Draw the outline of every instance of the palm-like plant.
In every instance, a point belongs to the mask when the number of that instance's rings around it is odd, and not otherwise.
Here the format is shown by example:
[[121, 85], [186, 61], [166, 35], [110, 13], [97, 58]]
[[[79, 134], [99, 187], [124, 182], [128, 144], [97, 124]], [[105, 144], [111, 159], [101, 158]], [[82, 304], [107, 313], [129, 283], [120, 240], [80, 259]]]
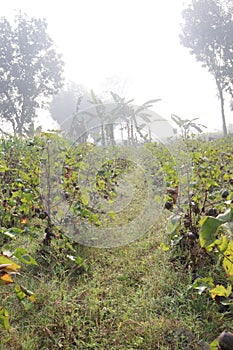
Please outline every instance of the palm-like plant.
[[171, 117], [171, 118], [178, 126], [180, 130], [182, 138], [185, 139], [189, 138], [193, 130], [195, 130], [200, 133], [204, 132], [203, 131], [202, 128], [206, 128], [206, 126], [202, 124], [195, 122], [200, 118], [187, 119], [183, 119], [179, 117], [176, 115], [172, 114]]

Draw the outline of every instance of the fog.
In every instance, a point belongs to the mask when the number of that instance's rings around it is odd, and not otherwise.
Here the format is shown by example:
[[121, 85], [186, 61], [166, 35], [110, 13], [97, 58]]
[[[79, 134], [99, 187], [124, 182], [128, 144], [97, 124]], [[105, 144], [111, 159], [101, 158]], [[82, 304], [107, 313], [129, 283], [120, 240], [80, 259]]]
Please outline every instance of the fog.
[[[14, 14], [21, 10], [29, 15], [45, 17], [48, 23], [48, 31], [56, 44], [58, 52], [62, 52], [65, 63], [65, 74], [66, 78], [84, 86], [88, 90], [92, 89], [98, 94], [103, 95], [106, 90], [112, 90], [129, 99], [134, 99], [134, 104], [140, 104], [150, 99], [160, 98], [161, 102], [155, 105], [154, 111], [169, 121], [172, 113], [184, 118], [200, 118], [200, 122], [208, 126], [208, 131], [213, 131], [222, 127], [220, 110], [220, 106], [214, 80], [208, 71], [199, 64], [179, 42], [180, 24], [182, 20], [181, 12], [185, 5], [184, 1], [178, 0], [168, 2], [148, 0], [144, 1], [121, 0], [117, 2], [106, 0], [96, 1], [92, 0], [82, 1], [61, 1], [55, 4], [47, 1], [33, 2], [26, 0], [12, 0], [1, 4], [1, 15], [13, 18]], [[56, 126], [49, 117], [48, 111], [38, 111], [41, 121], [50, 127]], [[231, 122], [232, 117], [229, 107], [229, 101], [226, 101], [226, 113], [227, 125]]]

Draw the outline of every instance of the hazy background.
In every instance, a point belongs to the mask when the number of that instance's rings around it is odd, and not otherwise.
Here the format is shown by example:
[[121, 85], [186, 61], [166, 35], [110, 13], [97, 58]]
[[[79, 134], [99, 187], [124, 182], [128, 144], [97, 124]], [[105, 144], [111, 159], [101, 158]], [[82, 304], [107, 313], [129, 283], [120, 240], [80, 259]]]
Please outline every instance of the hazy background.
[[[200, 117], [200, 122], [208, 126], [208, 131], [213, 131], [222, 127], [219, 102], [214, 80], [208, 71], [199, 64], [179, 42], [180, 24], [182, 20], [181, 12], [187, 1], [177, 0], [117, 0], [70, 0], [55, 2], [50, 1], [10, 0], [6, 2], [1, 1], [1, 16], [13, 17], [20, 9], [29, 15], [46, 18], [48, 23], [48, 32], [57, 46], [57, 51], [63, 54], [66, 78], [93, 90], [97, 93], [102, 93], [107, 90], [112, 90], [130, 99], [134, 98], [137, 104], [156, 98], [163, 99], [156, 106], [155, 110], [164, 117], [169, 119], [172, 113], [176, 114], [182, 118]], [[226, 102], [226, 124], [232, 123], [232, 113], [229, 108], [230, 103]]]

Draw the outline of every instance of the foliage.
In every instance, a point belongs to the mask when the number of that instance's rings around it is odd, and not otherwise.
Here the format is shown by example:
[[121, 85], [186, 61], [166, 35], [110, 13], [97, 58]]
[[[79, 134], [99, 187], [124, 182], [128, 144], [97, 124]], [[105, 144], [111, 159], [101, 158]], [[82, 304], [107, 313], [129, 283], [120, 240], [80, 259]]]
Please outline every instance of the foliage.
[[[8, 254], [22, 263], [26, 265], [37, 265], [37, 261], [28, 253], [26, 249], [17, 245], [17, 241], [28, 235], [31, 240], [43, 238], [43, 246], [50, 244], [52, 239], [57, 231], [57, 237], [62, 235], [54, 227], [51, 217], [50, 207], [46, 208], [45, 203], [42, 198], [39, 186], [40, 180], [41, 162], [47, 159], [43, 159], [43, 151], [47, 152], [52, 138], [54, 142], [60, 138], [49, 134], [43, 134], [27, 141], [15, 138], [5, 139], [1, 139], [0, 150], [1, 165], [0, 170], [1, 183], [0, 190], [0, 209], [1, 213], [0, 220], [0, 248], [2, 253], [0, 261], [0, 285], [13, 283], [12, 274], [16, 272], [20, 267], [4, 255]], [[35, 302], [34, 294], [20, 284], [15, 289], [16, 296], [25, 304], [25, 307], [29, 307], [25, 301], [29, 300]], [[70, 243], [70, 247], [67, 252], [66, 260], [74, 260], [73, 264], [81, 266], [82, 262], [75, 254], [76, 252]], [[9, 328], [8, 312], [2, 308], [2, 321], [5, 328]], [[11, 241], [15, 241], [16, 246], [12, 252], [9, 252]], [[41, 248], [39, 244], [36, 249], [44, 253], [45, 248]], [[62, 145], [62, 139], [60, 139], [60, 148]], [[49, 161], [50, 153], [47, 153]]]
[[[12, 277], [17, 274], [21, 266], [17, 264], [11, 259], [5, 255], [0, 255], [0, 285], [6, 285], [14, 283]], [[22, 302], [24, 306], [30, 308], [32, 303], [36, 302], [36, 297], [34, 293], [30, 291], [20, 284], [15, 287], [15, 293], [18, 299]], [[25, 250], [21, 248], [17, 248], [17, 250], [12, 255], [18, 258], [18, 260], [25, 263], [29, 265], [37, 265], [37, 263]], [[0, 305], [0, 326], [9, 331], [10, 327], [9, 318], [9, 312]]]
[[232, 239], [233, 209], [232, 205], [233, 199], [232, 184], [233, 186], [232, 167], [231, 138], [227, 139], [220, 139], [210, 143], [198, 140], [187, 140], [186, 142], [192, 158], [193, 173], [189, 175], [191, 179], [188, 200], [179, 208], [173, 209], [174, 213], [170, 219], [167, 230], [170, 238], [170, 245], [162, 244], [162, 249], [173, 252], [173, 260], [180, 259], [185, 268], [191, 273], [191, 281], [190, 290], [198, 291], [201, 296], [203, 292], [208, 292], [211, 297], [226, 316], [233, 315], [233, 295], [232, 291], [233, 277], [233, 262]]
[[0, 116], [3, 120], [8, 121], [11, 125], [15, 134], [21, 135], [26, 134], [31, 123], [36, 115], [36, 108], [44, 107], [48, 97], [58, 92], [62, 85], [63, 81], [62, 75], [63, 71], [63, 63], [60, 56], [56, 52], [52, 40], [47, 32], [47, 24], [44, 19], [31, 18], [20, 13], [15, 17], [13, 26], [4, 16], [0, 21], [0, 56], [1, 86], [0, 95], [1, 99], [0, 106], [1, 111]]
[[[190, 188], [184, 201], [179, 198], [180, 185], [176, 162], [165, 145], [157, 143], [147, 143], [146, 147], [155, 155], [156, 163], [150, 165], [152, 185], [159, 188], [167, 209], [148, 234], [130, 246], [114, 249], [99, 250], [85, 247], [73, 242], [66, 230], [72, 222], [78, 229], [82, 222], [104, 227], [118, 222], [118, 213], [108, 212], [108, 203], [116, 198], [117, 187], [123, 175], [136, 173], [135, 163], [119, 157], [98, 164], [89, 160], [99, 158], [102, 148], [89, 143], [74, 146], [58, 134], [42, 133], [32, 139], [23, 140], [14, 138], [2, 139], [0, 145], [0, 198], [1, 202], [0, 273], [2, 304], [0, 311], [0, 324], [7, 330], [11, 322], [12, 328], [7, 339], [2, 330], [3, 348], [65, 348], [122, 349], [129, 348], [152, 349], [202, 349], [203, 342], [213, 340], [226, 326], [232, 331], [232, 187], [233, 183], [232, 164], [232, 139], [228, 138], [209, 142], [187, 138], [185, 142], [191, 159], [192, 173], [188, 174]], [[137, 205], [133, 210], [140, 210], [144, 203], [142, 199], [143, 182], [134, 201]], [[119, 220], [129, 222], [128, 205]], [[24, 272], [24, 268], [19, 269], [19, 265], [25, 264], [25, 275], [18, 276], [18, 270]], [[171, 210], [173, 214], [167, 225], [166, 217]], [[95, 201], [102, 204], [99, 208], [92, 205]], [[164, 238], [165, 224], [169, 237]], [[64, 215], [64, 207], [71, 216]], [[113, 151], [114, 146], [108, 146], [109, 152]], [[165, 256], [159, 246], [168, 252]], [[37, 336], [32, 338], [36, 326]], [[92, 180], [92, 170], [96, 176]], [[167, 208], [167, 201], [172, 205]]]
[[[93, 119], [99, 120], [100, 128], [99, 138], [101, 141], [102, 145], [115, 145], [116, 143], [114, 132], [114, 129], [117, 125], [121, 127], [121, 133], [122, 141], [130, 145], [150, 141], [150, 136], [149, 131], [147, 134], [143, 133], [143, 129], [151, 123], [151, 115], [149, 109], [156, 103], [160, 101], [160, 99], [150, 100], [138, 107], [133, 105], [133, 99], [126, 101], [126, 99], [121, 97], [115, 93], [111, 92], [112, 101], [107, 103], [98, 98], [93, 92], [91, 93], [92, 99], [91, 103], [93, 106], [92, 110], [85, 113]], [[126, 132], [126, 136], [124, 136], [124, 128]]]
[[[134, 100], [125, 101], [125, 99], [112, 92], [111, 93], [112, 97], [115, 104], [116, 104], [116, 108], [113, 112], [117, 115], [117, 120], [126, 124], [127, 138], [128, 144], [134, 144], [151, 141], [150, 129], [149, 127], [152, 120], [152, 116], [150, 112], [150, 108], [157, 102], [161, 101], [161, 99], [156, 99], [147, 101], [140, 106], [135, 106], [132, 104]], [[149, 129], [146, 135], [143, 131], [146, 125]]]
[[211, 295], [212, 298], [223, 305], [228, 305], [233, 314], [233, 295], [232, 291], [233, 273], [233, 242], [232, 238], [233, 230], [232, 226], [233, 220], [233, 207], [226, 210], [226, 212], [215, 217], [207, 216], [203, 217], [200, 221], [200, 234], [199, 238], [200, 246], [207, 252], [213, 252], [217, 257], [218, 264], [221, 262], [226, 275], [225, 286], [216, 282], [210, 277], [206, 286], [205, 284], [205, 278], [199, 278], [194, 282], [192, 287], [199, 290], [200, 293], [207, 289]]
[[182, 138], [186, 139], [190, 137], [192, 130], [193, 129], [199, 133], [203, 132], [202, 128], [206, 128], [207, 127], [203, 125], [196, 122], [199, 118], [187, 119], [183, 119], [173, 114], [172, 114], [171, 118], [178, 126], [180, 130]]
[[53, 118], [58, 121], [66, 136], [75, 140], [79, 139], [80, 143], [86, 142], [90, 137], [95, 143], [104, 145], [116, 145], [114, 129], [120, 126], [122, 141], [132, 144], [150, 140], [150, 133], [145, 134], [142, 130], [150, 125], [152, 116], [149, 110], [155, 103], [160, 101], [160, 99], [151, 100], [138, 107], [133, 105], [133, 99], [128, 101], [115, 93], [111, 92], [110, 98], [104, 100], [92, 91], [89, 93], [83, 88], [72, 83], [68, 85], [66, 90], [62, 90], [58, 95], [54, 97], [50, 104], [50, 111]]
[[233, 46], [233, 26], [232, 13], [230, 3], [213, 0], [194, 0], [183, 12], [184, 23], [182, 27], [181, 42], [183, 45], [191, 50], [191, 54], [195, 55], [197, 60], [201, 62], [210, 72], [213, 76], [215, 80], [220, 99], [224, 135], [226, 136], [227, 132], [224, 109], [224, 99], [223, 92], [226, 91], [233, 93], [233, 78], [232, 74], [233, 68], [232, 54]]
[[[103, 217], [109, 214], [102, 208], [96, 208], [90, 204], [96, 202], [98, 197], [103, 197], [106, 203], [115, 196], [115, 188], [122, 174], [132, 169], [131, 163], [121, 158], [107, 162], [99, 169], [94, 184], [91, 176], [95, 168], [95, 162], [90, 166], [88, 162], [90, 157], [94, 156], [96, 161], [101, 154], [101, 149], [91, 144], [86, 143], [75, 147], [58, 135], [49, 133], [42, 134], [26, 141], [13, 138], [6, 140], [2, 139], [1, 148], [1, 166], [0, 170], [1, 182], [0, 192], [1, 214], [0, 222], [2, 235], [0, 243], [2, 247], [10, 240], [22, 235], [28, 235], [33, 239], [41, 236], [41, 232], [45, 235], [44, 243], [49, 244], [52, 237], [59, 236], [59, 227], [67, 221], [71, 221], [74, 225], [76, 221], [90, 222], [99, 225]], [[17, 250], [17, 257], [24, 255], [23, 251]], [[88, 172], [84, 171], [88, 166]]]

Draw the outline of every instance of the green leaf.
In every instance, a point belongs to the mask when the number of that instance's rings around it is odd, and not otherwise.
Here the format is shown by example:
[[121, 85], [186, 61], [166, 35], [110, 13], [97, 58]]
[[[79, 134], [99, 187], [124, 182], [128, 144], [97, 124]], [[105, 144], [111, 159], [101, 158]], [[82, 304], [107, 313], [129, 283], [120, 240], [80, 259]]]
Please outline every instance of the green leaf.
[[169, 218], [167, 226], [167, 232], [169, 235], [173, 235], [176, 231], [179, 226], [180, 226], [181, 221], [181, 217], [178, 213], [178, 215], [174, 215]]
[[72, 251], [72, 252], [76, 252], [76, 251], [72, 245], [71, 243], [67, 242], [66, 243], [66, 247]]
[[214, 187], [218, 187], [219, 185], [217, 182], [210, 178], [209, 178], [207, 179], [206, 180], [206, 185], [207, 189], [208, 189], [213, 186]]
[[112, 218], [113, 219], [117, 218], [116, 217], [116, 216], [115, 212], [111, 211], [109, 211], [108, 214], [108, 216]]
[[209, 291], [213, 299], [215, 299], [216, 296], [222, 296], [227, 298], [228, 297], [229, 297], [232, 291], [232, 288], [229, 284], [227, 288], [227, 289], [222, 285], [217, 285], [217, 286]]
[[205, 285], [209, 287], [213, 287], [214, 286], [213, 279], [212, 277], [207, 277], [203, 278], [198, 278], [194, 281], [193, 286], [194, 288], [201, 285]]
[[7, 310], [0, 306], [0, 327], [5, 328], [3, 329], [8, 330], [10, 329], [9, 318], [9, 314]]
[[201, 247], [207, 247], [213, 243], [216, 239], [216, 231], [219, 226], [223, 224], [223, 221], [220, 220], [216, 218], [206, 216], [200, 220], [201, 229], [200, 232], [200, 236], [199, 238]]
[[22, 290], [20, 285], [17, 285], [15, 288], [15, 292], [17, 297], [19, 300], [23, 300], [27, 296], [25, 292], [23, 291]]
[[20, 261], [21, 262], [27, 265], [38, 265], [38, 264], [35, 259], [34, 259], [29, 255], [25, 249], [21, 248], [16, 248], [14, 252], [14, 256], [18, 258]]
[[200, 295], [207, 289], [214, 287], [213, 278], [211, 277], [208, 277], [204, 278], [198, 278], [196, 279], [191, 287], [192, 288], [198, 290], [198, 292]]
[[213, 350], [218, 350], [219, 348], [219, 343], [218, 339], [216, 339], [212, 342], [211, 343], [210, 345], [209, 343], [210, 348], [208, 349]]
[[225, 270], [228, 277], [233, 276], [233, 241], [232, 239], [229, 243], [227, 248], [224, 253], [223, 266]]
[[78, 256], [67, 255], [68, 258], [72, 261], [79, 267], [83, 267], [85, 271], [87, 270], [87, 266], [84, 259], [82, 257]]
[[163, 243], [162, 244], [161, 242], [160, 247], [164, 252], [165, 250], [165, 252], [170, 250], [170, 247], [167, 245]]
[[5, 165], [0, 165], [0, 172], [4, 172], [9, 170], [9, 168]]
[[90, 198], [88, 194], [86, 193], [82, 193], [81, 200], [84, 206], [87, 206], [89, 204]]
[[82, 266], [84, 263], [84, 259], [82, 257], [78, 256], [76, 257], [75, 258], [75, 262], [78, 266]]
[[8, 230], [4, 229], [1, 230], [3, 234], [13, 239], [15, 239], [17, 234], [19, 234], [23, 232], [23, 230], [15, 227], [13, 227], [9, 229]]
[[101, 223], [97, 214], [92, 214], [90, 213], [88, 217], [89, 221], [90, 222], [95, 224], [99, 226], [100, 224], [101, 226]]
[[[27, 309], [31, 308], [27, 306], [31, 303], [33, 303], [36, 301], [36, 297], [35, 293], [34, 293], [23, 286], [21, 285], [17, 285], [15, 288], [15, 292], [18, 299], [23, 302], [25, 308]], [[31, 302], [29, 303], [27, 302]]]
[[228, 245], [228, 240], [226, 236], [222, 236], [218, 241], [217, 246], [219, 250], [219, 251], [223, 252], [227, 249]]
[[21, 266], [17, 264], [13, 261], [7, 257], [3, 255], [0, 255], [0, 266], [3, 265], [8, 265], [4, 268], [7, 270], [13, 271], [15, 272], [21, 268]]

